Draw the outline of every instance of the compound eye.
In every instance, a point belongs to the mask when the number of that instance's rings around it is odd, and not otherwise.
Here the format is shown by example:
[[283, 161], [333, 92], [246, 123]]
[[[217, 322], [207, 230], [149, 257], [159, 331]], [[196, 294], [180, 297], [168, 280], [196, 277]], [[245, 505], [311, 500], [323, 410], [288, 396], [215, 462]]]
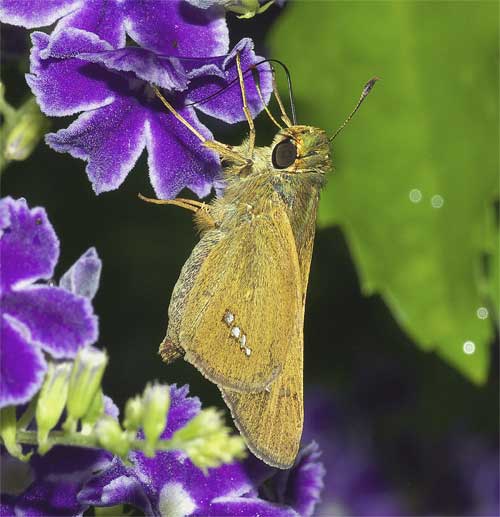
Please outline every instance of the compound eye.
[[297, 157], [297, 149], [294, 142], [290, 139], [286, 139], [278, 143], [274, 148], [272, 154], [272, 163], [275, 168], [279, 169], [283, 169], [288, 167], [292, 165], [295, 161]]

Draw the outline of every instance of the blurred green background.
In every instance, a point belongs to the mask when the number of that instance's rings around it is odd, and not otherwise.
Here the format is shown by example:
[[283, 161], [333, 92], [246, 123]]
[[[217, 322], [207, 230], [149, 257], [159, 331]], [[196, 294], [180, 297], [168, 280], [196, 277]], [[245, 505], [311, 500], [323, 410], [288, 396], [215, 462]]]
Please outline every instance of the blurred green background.
[[[299, 123], [317, 125], [333, 133], [353, 107], [365, 82], [376, 74], [382, 78], [353, 121], [334, 143], [334, 170], [322, 198], [310, 280], [305, 329], [305, 384], [320, 384], [355, 414], [360, 413], [373, 439], [386, 476], [412, 504], [413, 511], [426, 511], [418, 505], [432, 480], [410, 457], [411, 442], [437, 443], [457, 427], [496, 444], [498, 429], [498, 257], [499, 83], [498, 66], [499, 12], [498, 2], [356, 1], [295, 1], [246, 22], [228, 15], [233, 42], [245, 35], [255, 38], [257, 50], [284, 61], [292, 72]], [[198, 239], [189, 214], [174, 207], [153, 207], [138, 201], [137, 192], [152, 195], [144, 155], [120, 190], [95, 197], [84, 171], [84, 162], [53, 152], [42, 143], [27, 161], [11, 164], [2, 176], [3, 195], [25, 196], [31, 206], [44, 205], [61, 240], [62, 252], [57, 274], [61, 275], [89, 246], [95, 246], [103, 262], [102, 283], [94, 304], [100, 317], [100, 343], [112, 356], [104, 382], [107, 392], [120, 403], [139, 390], [151, 379], [191, 384], [191, 391], [208, 404], [223, 405], [217, 390], [183, 360], [166, 368], [160, 360], [156, 350], [164, 335], [169, 298], [180, 270]], [[2, 73], [9, 101], [17, 105], [28, 92], [23, 77], [27, 58], [13, 60], [4, 54]], [[220, 141], [240, 142], [246, 127], [224, 127], [207, 121]], [[263, 115], [257, 122], [259, 144], [269, 145], [274, 130]], [[53, 120], [53, 129], [66, 126], [70, 120]], [[466, 342], [473, 342], [473, 353], [464, 353]], [[452, 503], [445, 511], [460, 513]]]

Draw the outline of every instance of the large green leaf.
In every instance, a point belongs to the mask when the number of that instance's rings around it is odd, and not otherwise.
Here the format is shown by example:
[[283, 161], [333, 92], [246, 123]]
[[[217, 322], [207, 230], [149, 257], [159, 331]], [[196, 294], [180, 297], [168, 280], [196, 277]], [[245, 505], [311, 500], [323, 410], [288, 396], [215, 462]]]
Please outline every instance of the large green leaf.
[[[476, 311], [487, 304], [480, 282], [481, 259], [495, 248], [495, 233], [488, 230], [487, 219], [498, 194], [498, 4], [494, 2], [423, 2], [419, 1], [364, 2], [292, 1], [271, 34], [272, 56], [284, 60], [292, 71], [300, 122], [327, 128], [332, 134], [355, 102], [364, 83], [374, 74], [382, 77], [354, 120], [334, 144], [335, 171], [322, 198], [319, 217], [320, 225], [341, 224], [349, 243], [366, 294], [380, 293], [401, 325], [423, 349], [433, 350], [475, 382], [484, 382], [488, 368], [489, 347], [493, 333], [492, 317], [481, 319]], [[475, 353], [464, 353], [464, 343], [473, 341]]]

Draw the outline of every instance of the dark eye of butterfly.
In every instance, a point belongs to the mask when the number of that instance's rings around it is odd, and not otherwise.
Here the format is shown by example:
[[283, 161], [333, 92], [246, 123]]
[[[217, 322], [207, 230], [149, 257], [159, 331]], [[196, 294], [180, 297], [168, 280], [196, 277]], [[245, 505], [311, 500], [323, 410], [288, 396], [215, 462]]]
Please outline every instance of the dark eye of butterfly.
[[297, 149], [293, 141], [289, 139], [287, 139], [278, 143], [274, 148], [272, 154], [272, 163], [274, 168], [281, 169], [286, 168], [292, 165], [295, 161], [297, 157]]

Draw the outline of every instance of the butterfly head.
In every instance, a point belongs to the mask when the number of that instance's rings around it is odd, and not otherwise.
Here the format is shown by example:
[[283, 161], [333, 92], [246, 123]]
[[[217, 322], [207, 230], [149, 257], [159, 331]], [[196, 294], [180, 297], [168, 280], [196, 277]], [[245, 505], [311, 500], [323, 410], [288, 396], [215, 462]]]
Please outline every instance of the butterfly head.
[[286, 128], [278, 133], [273, 142], [271, 149], [271, 159], [272, 165], [275, 170], [289, 173], [311, 173], [324, 174], [330, 170], [332, 166], [330, 148], [330, 142], [328, 136], [324, 130], [309, 126], [299, 125], [295, 125]]

